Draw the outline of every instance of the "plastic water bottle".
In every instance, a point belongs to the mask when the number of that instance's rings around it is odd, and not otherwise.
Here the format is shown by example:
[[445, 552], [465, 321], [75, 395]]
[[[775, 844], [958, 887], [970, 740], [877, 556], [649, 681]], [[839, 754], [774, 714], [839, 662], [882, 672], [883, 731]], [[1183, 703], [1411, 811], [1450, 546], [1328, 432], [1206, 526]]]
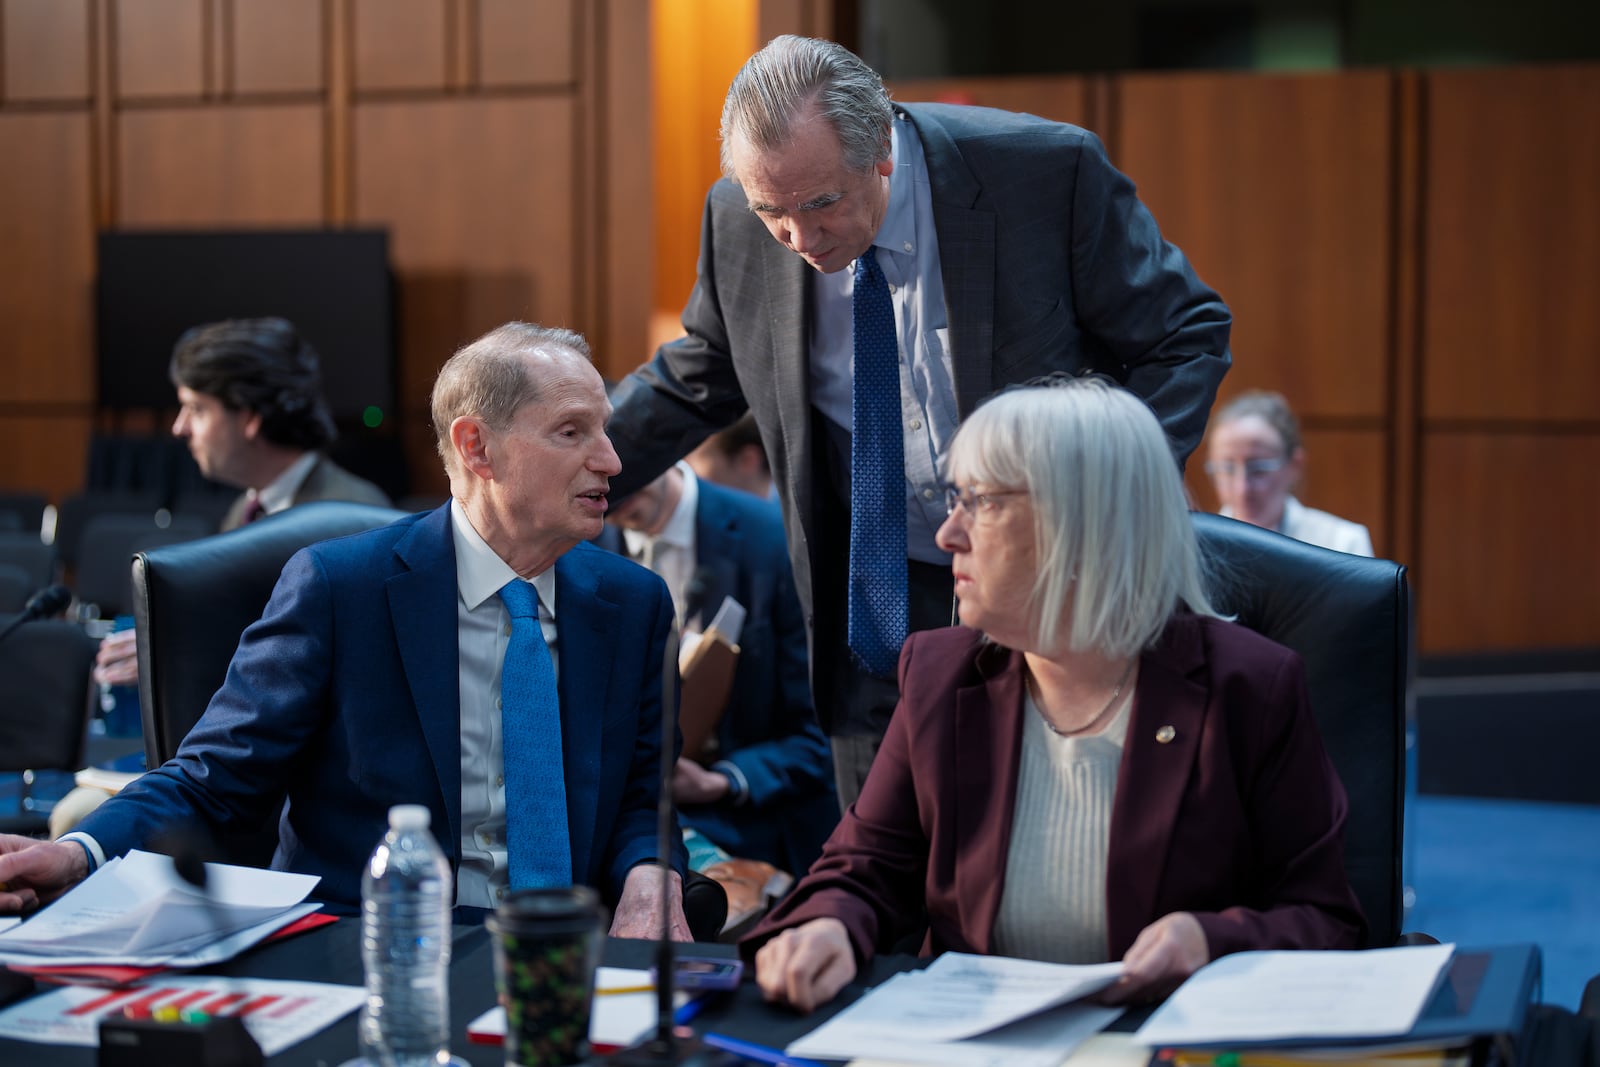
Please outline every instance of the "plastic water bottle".
[[396, 805], [388, 811], [388, 831], [369, 861], [362, 881], [362, 952], [367, 996], [358, 1025], [362, 1057], [373, 1067], [427, 1067], [452, 1063], [448, 1047], [449, 1010], [447, 976], [451, 947], [450, 935], [451, 879], [449, 864], [429, 830], [430, 810], [420, 805]]

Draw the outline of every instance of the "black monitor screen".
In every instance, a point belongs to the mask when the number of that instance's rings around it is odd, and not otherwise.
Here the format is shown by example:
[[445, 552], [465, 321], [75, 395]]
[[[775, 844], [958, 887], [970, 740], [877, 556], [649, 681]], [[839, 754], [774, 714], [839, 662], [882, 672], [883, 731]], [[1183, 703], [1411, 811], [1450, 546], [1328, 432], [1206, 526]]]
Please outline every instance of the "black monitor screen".
[[280, 316], [291, 321], [320, 354], [325, 395], [336, 418], [374, 422], [368, 408], [375, 408], [381, 420], [392, 416], [395, 392], [394, 317], [386, 232], [370, 230], [334, 231], [188, 232], [119, 232], [100, 235], [97, 322], [100, 404], [110, 408], [173, 408], [177, 402], [166, 372], [176, 339], [191, 326], [230, 318]]

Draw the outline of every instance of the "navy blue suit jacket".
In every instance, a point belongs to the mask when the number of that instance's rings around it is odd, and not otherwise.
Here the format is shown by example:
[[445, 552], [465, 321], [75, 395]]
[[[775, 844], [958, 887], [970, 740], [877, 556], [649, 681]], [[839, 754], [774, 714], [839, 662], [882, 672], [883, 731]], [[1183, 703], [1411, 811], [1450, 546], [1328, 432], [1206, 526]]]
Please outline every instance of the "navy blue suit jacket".
[[[384, 834], [388, 807], [400, 803], [424, 804], [431, 810], [433, 830], [455, 869], [461, 856], [461, 778], [456, 565], [449, 504], [378, 529], [310, 546], [289, 560], [262, 617], [244, 633], [222, 687], [172, 760], [133, 783], [80, 824], [112, 856], [140, 846], [161, 832], [198, 819], [218, 829], [258, 824], [279, 814], [276, 804], [286, 795], [273, 867], [321, 876], [315, 896], [335, 906], [357, 906], [364, 861]], [[654, 858], [660, 748], [660, 666], [671, 618], [671, 601], [659, 577], [592, 546], [581, 543], [556, 562], [563, 758], [574, 881], [594, 886], [614, 900], [630, 867]]]

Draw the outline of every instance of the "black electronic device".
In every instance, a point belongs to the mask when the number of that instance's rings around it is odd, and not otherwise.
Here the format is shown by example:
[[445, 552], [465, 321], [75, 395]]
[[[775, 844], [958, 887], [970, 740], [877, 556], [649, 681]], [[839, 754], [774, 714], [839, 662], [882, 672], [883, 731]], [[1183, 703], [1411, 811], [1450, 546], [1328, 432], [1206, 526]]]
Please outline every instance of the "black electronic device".
[[690, 992], [731, 991], [736, 990], [742, 978], [743, 964], [737, 959], [684, 955], [678, 955], [675, 960], [673, 985], [675, 989]]
[[176, 403], [167, 370], [176, 340], [190, 327], [226, 319], [275, 316], [288, 319], [319, 354], [324, 394], [335, 418], [350, 421], [369, 417], [368, 408], [392, 414], [395, 402], [394, 302], [386, 232], [380, 230], [124, 231], [102, 233], [98, 241], [97, 322], [99, 404], [107, 408], [173, 408]]
[[202, 1020], [157, 1021], [150, 1017], [136, 1018], [108, 1015], [99, 1024], [98, 1067], [149, 1067], [154, 1064], [182, 1064], [194, 1067], [262, 1067], [264, 1060], [262, 1050], [245, 1028], [243, 1021], [235, 1016], [208, 1017]]

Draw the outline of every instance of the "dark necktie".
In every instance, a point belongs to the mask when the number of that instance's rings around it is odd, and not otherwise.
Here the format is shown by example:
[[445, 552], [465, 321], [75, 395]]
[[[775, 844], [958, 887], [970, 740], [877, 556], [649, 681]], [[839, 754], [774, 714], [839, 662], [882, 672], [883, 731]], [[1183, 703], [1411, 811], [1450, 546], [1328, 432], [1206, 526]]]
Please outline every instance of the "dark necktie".
[[501, 704], [509, 879], [512, 890], [571, 885], [572, 875], [558, 697], [551, 655], [540, 626], [534, 586], [518, 577], [498, 591], [512, 619], [511, 634], [502, 667]]
[[247, 525], [264, 516], [265, 508], [260, 499], [259, 495], [248, 497], [241, 518], [241, 525]]
[[907, 632], [906, 503], [897, 336], [887, 284], [871, 247], [855, 262], [853, 298], [854, 361], [852, 407], [851, 500], [848, 618], [848, 644], [867, 669], [880, 676], [892, 676]]

